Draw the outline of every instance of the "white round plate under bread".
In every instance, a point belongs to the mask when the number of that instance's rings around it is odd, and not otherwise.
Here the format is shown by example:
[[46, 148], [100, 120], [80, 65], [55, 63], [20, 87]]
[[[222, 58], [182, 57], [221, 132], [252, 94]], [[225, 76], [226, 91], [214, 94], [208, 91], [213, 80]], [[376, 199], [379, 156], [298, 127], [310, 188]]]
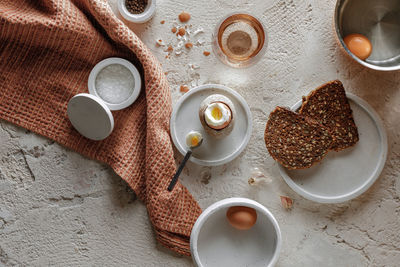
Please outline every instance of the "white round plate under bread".
[[[245, 100], [235, 91], [225, 86], [214, 84], [207, 84], [192, 89], [184, 95], [183, 95], [174, 108], [171, 117], [170, 127], [171, 135], [174, 144], [181, 154], [185, 155], [188, 149], [186, 145], [186, 135], [191, 131], [199, 131], [203, 136], [203, 142], [201, 146], [193, 150], [193, 153], [189, 160], [197, 164], [207, 166], [215, 166], [224, 164], [230, 162], [240, 154], [246, 146], [250, 138], [252, 130], [252, 118], [250, 109]], [[199, 119], [199, 108], [202, 101], [211, 94], [220, 94], [226, 96], [233, 102], [237, 115], [234, 127], [231, 133], [226, 137], [219, 139], [211, 136], [206, 133]]]
[[[387, 135], [383, 124], [378, 115], [369, 104], [360, 98], [352, 94], [346, 93], [353, 111], [353, 116], [359, 132], [359, 142], [352, 147], [339, 152], [330, 151], [324, 159], [319, 163], [308, 169], [300, 170], [288, 170], [279, 164], [279, 169], [282, 176], [288, 185], [296, 192], [306, 198], [313, 201], [323, 203], [338, 203], [350, 200], [357, 197], [366, 191], [378, 178], [385, 164], [388, 150]], [[300, 100], [291, 108], [294, 112], [301, 107], [302, 101]]]

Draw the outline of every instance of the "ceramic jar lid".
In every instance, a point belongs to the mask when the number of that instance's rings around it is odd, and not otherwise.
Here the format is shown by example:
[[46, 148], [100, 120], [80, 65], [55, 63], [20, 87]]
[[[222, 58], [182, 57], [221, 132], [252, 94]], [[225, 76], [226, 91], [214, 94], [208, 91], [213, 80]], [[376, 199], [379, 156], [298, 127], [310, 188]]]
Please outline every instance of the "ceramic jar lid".
[[81, 134], [87, 138], [94, 140], [102, 140], [109, 136], [113, 130], [114, 124], [114, 120], [112, 114], [110, 110], [101, 99], [95, 96], [86, 93], [82, 93], [74, 96], [69, 102], [67, 111], [69, 119], [76, 130]]

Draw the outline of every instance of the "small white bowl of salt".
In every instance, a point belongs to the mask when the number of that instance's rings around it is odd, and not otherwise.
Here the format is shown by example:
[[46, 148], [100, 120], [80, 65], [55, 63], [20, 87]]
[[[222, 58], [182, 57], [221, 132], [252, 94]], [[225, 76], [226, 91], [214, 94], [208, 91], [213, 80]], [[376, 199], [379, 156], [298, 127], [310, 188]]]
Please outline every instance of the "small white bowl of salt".
[[124, 59], [114, 57], [101, 60], [92, 70], [88, 79], [88, 89], [89, 93], [84, 93], [78, 94], [71, 98], [68, 104], [67, 111], [68, 117], [75, 129], [84, 136], [92, 140], [102, 140], [110, 135], [114, 127], [114, 119], [111, 111], [124, 109], [133, 104], [140, 94], [141, 86], [141, 78], [138, 70], [132, 63]]

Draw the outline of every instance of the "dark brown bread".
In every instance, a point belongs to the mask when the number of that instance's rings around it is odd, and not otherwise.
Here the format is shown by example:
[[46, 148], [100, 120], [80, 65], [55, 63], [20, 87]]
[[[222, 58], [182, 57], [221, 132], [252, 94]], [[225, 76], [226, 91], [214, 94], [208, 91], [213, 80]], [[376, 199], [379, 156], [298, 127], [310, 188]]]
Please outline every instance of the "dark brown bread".
[[332, 150], [339, 151], [352, 146], [356, 144], [359, 139], [357, 127], [354, 121], [351, 108], [344, 89], [343, 85], [340, 81], [336, 80], [327, 83], [312, 91], [307, 97], [303, 98], [303, 103], [299, 113], [309, 117], [328, 128], [335, 140], [331, 148]]
[[333, 138], [329, 132], [329, 130], [311, 119], [281, 107], [277, 107], [270, 115], [267, 123], [264, 137], [267, 149], [272, 157], [282, 165], [289, 169], [303, 169], [308, 168], [320, 161], [327, 153], [333, 142]]

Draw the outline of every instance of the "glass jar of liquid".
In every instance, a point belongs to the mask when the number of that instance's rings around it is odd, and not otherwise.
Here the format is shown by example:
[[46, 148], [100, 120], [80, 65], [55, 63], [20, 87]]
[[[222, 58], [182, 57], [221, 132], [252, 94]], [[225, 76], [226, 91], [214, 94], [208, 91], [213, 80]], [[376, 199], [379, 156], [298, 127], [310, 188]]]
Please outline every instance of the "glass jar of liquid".
[[260, 21], [251, 15], [245, 14], [231, 14], [223, 19], [217, 26], [213, 35], [213, 48], [214, 52], [222, 62], [230, 66], [238, 68], [247, 67], [257, 62], [265, 53], [267, 42], [267, 35], [265, 29]]

